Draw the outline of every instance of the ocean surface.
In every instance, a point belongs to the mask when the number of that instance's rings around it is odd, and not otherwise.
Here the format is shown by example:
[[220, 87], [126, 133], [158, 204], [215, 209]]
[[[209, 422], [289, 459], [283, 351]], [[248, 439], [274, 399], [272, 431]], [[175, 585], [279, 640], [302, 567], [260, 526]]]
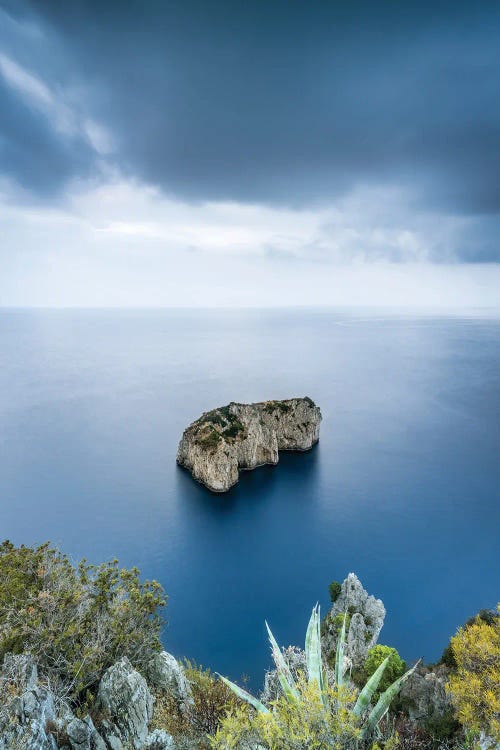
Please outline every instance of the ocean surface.
[[[326, 612], [329, 583], [355, 571], [369, 592], [384, 600], [388, 616], [379, 641], [396, 647], [404, 658], [437, 659], [457, 626], [480, 608], [495, 606], [500, 596], [500, 320], [477, 315], [457, 317], [328, 311], [42, 311], [4, 310], [0, 314], [0, 537], [29, 545], [51, 540], [76, 560], [84, 556], [94, 562], [115, 558], [161, 581], [169, 596], [164, 647], [235, 678], [248, 674], [252, 687], [259, 687], [270, 658], [263, 621], [267, 618], [280, 644], [302, 644], [311, 608], [318, 600]], [[243, 402], [308, 395], [319, 403], [323, 414], [320, 443], [308, 454], [283, 454], [279, 464], [243, 474], [240, 484], [225, 496], [213, 496], [174, 463], [181, 430], [204, 411], [233, 400]]]

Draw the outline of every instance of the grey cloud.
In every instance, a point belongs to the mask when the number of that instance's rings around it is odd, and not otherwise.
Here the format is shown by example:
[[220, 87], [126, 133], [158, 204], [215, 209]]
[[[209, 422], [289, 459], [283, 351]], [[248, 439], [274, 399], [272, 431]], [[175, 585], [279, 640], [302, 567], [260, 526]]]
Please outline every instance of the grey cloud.
[[[110, 157], [126, 173], [161, 188], [166, 193], [188, 201], [231, 200], [297, 207], [331, 204], [359, 185], [402, 185], [413, 197], [415, 209], [461, 216], [490, 215], [477, 230], [477, 247], [467, 237], [456, 245], [455, 256], [467, 261], [500, 259], [492, 233], [500, 207], [497, 168], [500, 151], [500, 101], [497, 90], [500, 71], [500, 5], [450, 2], [287, 2], [283, 0], [214, 2], [116, 2], [48, 1], [7, 3], [4, 7], [17, 22], [37, 24], [54, 43], [43, 49], [33, 44], [33, 66], [60, 86], [78, 86], [87, 111], [113, 133], [117, 151]], [[24, 115], [10, 98], [2, 109], [10, 109], [3, 129], [2, 167], [39, 193], [63, 187], [67, 179], [95, 168], [95, 156], [83, 140], [70, 142], [49, 132], [47, 125]]]
[[0, 160], [2, 176], [13, 179], [20, 187], [31, 191], [44, 198], [51, 198], [57, 194], [62, 184], [75, 175], [82, 177], [89, 176], [95, 154], [79, 137], [62, 137], [40, 113], [30, 107], [18, 96], [9, 89], [0, 79], [0, 106], [1, 118], [0, 141]]

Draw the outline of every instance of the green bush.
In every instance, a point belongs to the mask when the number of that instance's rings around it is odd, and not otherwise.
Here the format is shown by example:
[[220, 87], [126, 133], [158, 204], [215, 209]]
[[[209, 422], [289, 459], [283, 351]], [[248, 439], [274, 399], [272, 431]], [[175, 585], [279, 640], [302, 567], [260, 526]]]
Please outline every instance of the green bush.
[[244, 426], [241, 421], [237, 418], [231, 415], [230, 423], [223, 431], [222, 435], [226, 439], [234, 438], [243, 433], [245, 430]]
[[331, 602], [333, 603], [337, 600], [339, 595], [341, 591], [341, 585], [338, 581], [334, 581], [330, 583], [329, 587], [329, 591]]
[[376, 698], [381, 694], [396, 680], [403, 675], [406, 669], [406, 664], [399, 655], [396, 649], [383, 645], [377, 644], [369, 650], [367, 656], [362, 668], [354, 673], [353, 678], [357, 684], [364, 684], [388, 656], [389, 658], [386, 668], [375, 695]]
[[284, 401], [279, 401], [274, 400], [266, 402], [264, 407], [264, 411], [269, 414], [271, 414], [278, 411], [284, 414], [288, 413], [292, 408], [290, 404]]
[[500, 747], [500, 696], [498, 688], [500, 684], [500, 602], [498, 608], [499, 617], [483, 616], [482, 612], [471, 622], [460, 628], [450, 641], [457, 670], [452, 672], [446, 687], [450, 694], [459, 720], [465, 731], [473, 736], [478, 736], [482, 732], [492, 739], [491, 747]]
[[453, 671], [457, 667], [456, 662], [453, 654], [453, 650], [450, 642], [444, 650], [442, 655], [438, 663], [443, 664]]
[[197, 441], [199, 445], [203, 447], [208, 449], [217, 447], [221, 439], [220, 433], [216, 429], [211, 429], [211, 431], [197, 436]]
[[[345, 654], [346, 642], [346, 629], [345, 620], [338, 637], [334, 673], [330, 684], [322, 657], [319, 604], [313, 608], [306, 633], [305, 644], [306, 671], [293, 674], [284, 653], [279, 647], [266, 622], [272, 654], [282, 692], [280, 697], [266, 705], [242, 688], [221, 675], [221, 680], [255, 711], [235, 709], [222, 722], [216, 734], [211, 740], [212, 750], [233, 750], [237, 748], [261, 748], [267, 750], [351, 750], [367, 746], [365, 742], [380, 733], [380, 723], [387, 713], [403, 682], [409, 678], [416, 666], [397, 679], [383, 692], [374, 705], [375, 696], [389, 662], [389, 656], [383, 659], [360, 692], [351, 689], [347, 673], [349, 664]], [[390, 730], [385, 747], [394, 748], [397, 739]]]
[[193, 432], [196, 442], [205, 449], [209, 449], [216, 448], [221, 440], [232, 440], [245, 432], [245, 427], [236, 415], [232, 414], [228, 405], [211, 411], [206, 413], [196, 421], [192, 427]]
[[308, 683], [302, 674], [296, 683], [301, 699], [292, 703], [283, 696], [272, 702], [268, 713], [253, 713], [243, 707], [234, 708], [222, 722], [216, 734], [211, 740], [212, 750], [232, 750], [236, 748], [262, 748], [262, 750], [313, 750], [354, 750], [361, 744], [359, 723], [351, 709], [354, 696], [347, 688], [329, 686], [325, 688], [324, 695], [333, 709], [326, 710], [316, 686]]
[[449, 709], [441, 714], [432, 715], [422, 721], [423, 729], [429, 733], [435, 740], [440, 741], [448, 740], [458, 735], [460, 729], [460, 725], [453, 709]]
[[151, 656], [151, 650], [160, 650], [161, 611], [167, 599], [160, 584], [155, 581], [141, 581], [138, 568], [119, 568], [117, 559], [94, 567], [83, 560], [75, 567], [68, 557], [48, 543], [35, 548], [17, 547], [5, 540], [0, 546], [0, 662], [7, 652], [19, 653], [30, 652], [36, 660], [40, 675], [48, 679], [56, 695], [64, 696], [77, 705], [92, 696], [104, 671], [124, 655], [138, 668], [144, 667]]
[[341, 631], [344, 621], [345, 616], [345, 624], [347, 634], [350, 628], [351, 616], [348, 612], [346, 615], [339, 613], [334, 617], [330, 619], [330, 629], [334, 634], [336, 639], [337, 639]]

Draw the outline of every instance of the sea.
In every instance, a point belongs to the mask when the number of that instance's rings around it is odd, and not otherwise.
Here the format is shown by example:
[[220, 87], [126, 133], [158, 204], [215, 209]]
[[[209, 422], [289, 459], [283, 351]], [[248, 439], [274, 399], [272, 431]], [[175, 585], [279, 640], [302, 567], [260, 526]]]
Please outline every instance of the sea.
[[[84, 557], [96, 563], [117, 557], [124, 566], [139, 566], [143, 577], [160, 581], [168, 595], [163, 639], [166, 650], [259, 689], [271, 661], [264, 623], [267, 619], [280, 645], [302, 645], [311, 609], [319, 601], [324, 615], [329, 607], [328, 583], [355, 571], [368, 592], [383, 600], [388, 614], [378, 642], [394, 646], [408, 662], [422, 656], [428, 663], [437, 660], [457, 627], [481, 608], [494, 607], [500, 598], [500, 319], [482, 310], [450, 315], [440, 312], [297, 308], [268, 310], [95, 310], [1, 309], [0, 314], [0, 538], [31, 546], [49, 540], [76, 561]], [[309, 395], [322, 408], [321, 442], [308, 453], [282, 453], [278, 466], [242, 473], [240, 483], [225, 495], [212, 495], [176, 464], [176, 449], [183, 429], [201, 413], [232, 401], [249, 402]]]

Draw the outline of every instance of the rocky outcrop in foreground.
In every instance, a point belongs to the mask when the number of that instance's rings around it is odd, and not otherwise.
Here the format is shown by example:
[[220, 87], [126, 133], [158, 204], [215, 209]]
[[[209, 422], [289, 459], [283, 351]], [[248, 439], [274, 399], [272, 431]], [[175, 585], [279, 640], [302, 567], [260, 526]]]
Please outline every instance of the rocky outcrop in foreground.
[[[343, 582], [338, 596], [322, 622], [321, 629], [322, 648], [327, 667], [327, 673], [331, 674], [331, 679], [333, 683], [333, 668], [337, 642], [345, 613], [347, 613], [349, 623], [346, 635], [346, 657], [350, 669], [358, 667], [364, 663], [369, 649], [376, 645], [384, 620], [386, 611], [382, 601], [368, 594], [355, 574], [351, 572]], [[293, 674], [306, 671], [306, 663], [305, 652], [299, 648], [291, 646], [282, 651]], [[276, 699], [280, 693], [280, 684], [276, 669], [266, 673], [264, 687], [261, 699], [265, 703]]]
[[173, 750], [173, 739], [165, 730], [149, 727], [153, 716], [154, 694], [151, 689], [157, 685], [169, 689], [181, 708], [191, 700], [190, 688], [181, 665], [167, 652], [153, 655], [150, 667], [149, 685], [144, 676], [135, 670], [127, 658], [123, 658], [106, 671], [100, 682], [94, 713], [100, 721], [93, 720], [88, 714], [80, 718], [76, 717], [66, 705], [57, 706], [52, 693], [39, 682], [36, 664], [28, 654], [6, 656], [0, 674], [0, 750], [116, 750]]
[[309, 397], [249, 404], [232, 403], [205, 413], [185, 430], [178, 447], [177, 463], [190, 471], [195, 479], [214, 492], [225, 492], [238, 482], [239, 470], [250, 470], [265, 464], [278, 464], [279, 450], [298, 451], [308, 451], [319, 439], [321, 411]]
[[[197, 750], [204, 746], [204, 734], [194, 734], [185, 727], [173, 737], [161, 726], [172, 726], [165, 719], [165, 705], [173, 717], [183, 716], [189, 722], [192, 715], [199, 733], [199, 711], [204, 716], [206, 705], [203, 701], [196, 707], [195, 695], [182, 666], [171, 654], [164, 652], [153, 652], [140, 674], [126, 658], [122, 658], [104, 673], [98, 686], [96, 698], [76, 715], [61, 696], [56, 696], [39, 676], [36, 664], [30, 654], [6, 655], [0, 668], [0, 750]], [[385, 615], [385, 609], [381, 601], [368, 595], [355, 575], [350, 573], [343, 583], [338, 597], [322, 624], [322, 644], [327, 663], [327, 676], [331, 685], [334, 681], [330, 656], [334, 651], [339, 621], [346, 611], [351, 615], [348, 642], [347, 655], [353, 667], [361, 662], [369, 647], [376, 643]], [[453, 711], [445, 685], [449, 673], [443, 665], [420, 667], [405, 684], [398, 699], [399, 707], [418, 727], [443, 727], [443, 723], [453, 721]], [[306, 658], [303, 649], [290, 647], [282, 651], [293, 675], [306, 672]], [[281, 692], [278, 673], [274, 670], [267, 673], [261, 698], [266, 704], [276, 699]], [[488, 748], [488, 738], [483, 738], [482, 748]], [[234, 750], [244, 750], [240, 744]]]
[[449, 669], [443, 664], [432, 667], [420, 666], [403, 686], [399, 696], [399, 703], [412, 721], [425, 724], [437, 720], [441, 720], [445, 716], [453, 716], [453, 709], [450, 693], [446, 691], [445, 686], [450, 676]]
[[[346, 653], [350, 672], [362, 666], [367, 656], [369, 649], [376, 645], [383, 626], [386, 612], [383, 602], [368, 593], [363, 587], [359, 579], [354, 573], [350, 573], [343, 582], [338, 596], [322, 622], [321, 629], [321, 640], [329, 684], [334, 683], [333, 670], [337, 640], [345, 613], [349, 624], [347, 630]], [[450, 696], [444, 688], [449, 676], [449, 670], [443, 665], [427, 667], [421, 665], [403, 685], [397, 703], [399, 711], [403, 711], [410, 721], [421, 726], [443, 726], [445, 722], [453, 722], [453, 710]], [[282, 650], [285, 660], [293, 675], [297, 676], [307, 671], [305, 651], [292, 645]], [[281, 692], [280, 682], [276, 669], [266, 672], [264, 686], [260, 698], [265, 704], [277, 699]]]
[[354, 573], [350, 573], [343, 582], [338, 596], [324, 620], [322, 626], [322, 644], [327, 656], [335, 654], [337, 638], [345, 612], [348, 616], [348, 627], [347, 632], [346, 655], [352, 667], [357, 668], [364, 663], [369, 649], [376, 645], [380, 633], [383, 626], [386, 612], [383, 602], [368, 593], [363, 587], [358, 577]]

